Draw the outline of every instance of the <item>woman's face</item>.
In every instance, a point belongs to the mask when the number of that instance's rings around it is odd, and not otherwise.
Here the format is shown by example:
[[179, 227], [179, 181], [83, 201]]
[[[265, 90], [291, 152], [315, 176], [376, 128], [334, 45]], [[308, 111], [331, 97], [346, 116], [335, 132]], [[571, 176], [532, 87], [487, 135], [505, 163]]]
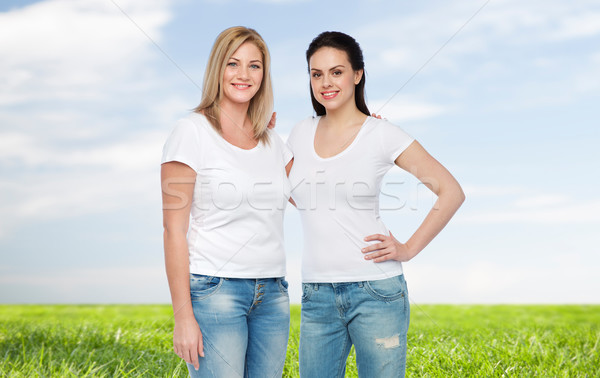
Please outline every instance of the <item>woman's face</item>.
[[245, 42], [232, 54], [227, 63], [223, 76], [223, 101], [227, 101], [238, 104], [243, 103], [247, 103], [252, 99], [259, 89], [263, 78], [263, 58], [262, 54], [256, 45], [251, 42]]
[[348, 105], [349, 101], [355, 102], [354, 95], [355, 85], [359, 83], [362, 76], [362, 70], [356, 71], [352, 69], [351, 64], [345, 51], [329, 47], [322, 47], [315, 52], [309, 59], [310, 73], [310, 81], [313, 94], [317, 101], [325, 107], [326, 111], [336, 110], [343, 106]]

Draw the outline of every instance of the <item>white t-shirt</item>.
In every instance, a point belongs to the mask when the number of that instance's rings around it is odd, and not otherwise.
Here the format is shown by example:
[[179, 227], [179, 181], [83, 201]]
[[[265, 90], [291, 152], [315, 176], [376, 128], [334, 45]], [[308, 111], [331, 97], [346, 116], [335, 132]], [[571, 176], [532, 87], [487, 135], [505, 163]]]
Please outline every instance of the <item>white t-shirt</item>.
[[402, 274], [402, 264], [396, 260], [377, 263], [365, 259], [361, 249], [373, 243], [364, 241], [364, 237], [377, 233], [389, 235], [389, 231], [381, 220], [379, 213], [379, 195], [383, 176], [394, 164], [395, 159], [415, 140], [398, 127], [385, 120], [368, 117], [353, 141], [344, 151], [330, 158], [320, 158], [314, 150], [314, 137], [320, 117], [310, 117], [295, 126], [288, 140], [288, 145], [294, 154], [294, 162], [290, 177], [293, 198], [301, 215], [304, 232], [304, 249], [302, 263], [302, 282], [351, 282], [382, 279]]
[[292, 157], [292, 153], [274, 131], [269, 130], [270, 144], [260, 143], [252, 150], [244, 150], [229, 143], [215, 130], [202, 114], [193, 113], [178, 121], [163, 150], [162, 163], [174, 161], [184, 163], [193, 169], [197, 174], [192, 203], [190, 224], [187, 236], [191, 273], [234, 278], [263, 278], [284, 276], [286, 263], [283, 242], [283, 217], [290, 193], [290, 185], [284, 168]]

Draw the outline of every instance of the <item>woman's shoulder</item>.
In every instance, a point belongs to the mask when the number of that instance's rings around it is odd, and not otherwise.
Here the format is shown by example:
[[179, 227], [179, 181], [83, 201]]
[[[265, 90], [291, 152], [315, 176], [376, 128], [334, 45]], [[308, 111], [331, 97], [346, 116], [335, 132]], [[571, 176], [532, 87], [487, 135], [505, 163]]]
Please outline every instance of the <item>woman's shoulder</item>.
[[183, 116], [182, 120], [186, 120], [188, 123], [192, 124], [201, 129], [207, 128], [208, 127], [212, 127], [206, 116], [204, 114], [200, 113], [194, 111], [189, 113], [184, 117]]
[[175, 123], [174, 131], [186, 134], [199, 136], [203, 134], [207, 131], [212, 127], [209, 122], [205, 116], [199, 113], [195, 112], [191, 112], [180, 119]]
[[281, 136], [278, 132], [273, 129], [268, 129], [266, 130], [270, 142], [273, 143], [278, 146], [284, 144], [284, 142]]
[[399, 126], [385, 119], [381, 119], [370, 117], [369, 120], [369, 126], [371, 129], [369, 133], [373, 139], [374, 143], [378, 143], [381, 147], [380, 152], [386, 161], [393, 162], [415, 139]]
[[404, 134], [408, 133], [400, 126], [385, 119], [381, 119], [373, 117], [369, 117], [367, 121], [371, 128], [372, 128], [379, 134], [383, 136], [393, 136], [399, 133]]
[[177, 121], [163, 148], [163, 155], [162, 162], [179, 161], [189, 166], [197, 172], [202, 163], [203, 159], [205, 146], [210, 146], [210, 143], [205, 143], [205, 133], [202, 119], [193, 114], [188, 114]]
[[310, 125], [318, 121], [321, 117], [322, 116], [309, 116], [299, 121], [294, 125], [293, 130], [296, 129], [304, 127], [302, 126]]
[[287, 140], [288, 146], [292, 147], [298, 143], [303, 144], [302, 141], [310, 136], [313, 129], [313, 125], [317, 122], [320, 117], [314, 117], [310, 116], [296, 123], [293, 127], [291, 131]]
[[312, 126], [319, 121], [318, 120], [322, 117], [320, 116], [310, 116], [296, 123], [292, 129], [290, 136], [297, 134], [303, 133], [307, 133], [311, 130], [312, 130], [311, 126]]
[[373, 128], [383, 130], [389, 129], [391, 127], [399, 127], [397, 126], [386, 119], [373, 117], [372, 116], [368, 116], [366, 122], [366, 124]]

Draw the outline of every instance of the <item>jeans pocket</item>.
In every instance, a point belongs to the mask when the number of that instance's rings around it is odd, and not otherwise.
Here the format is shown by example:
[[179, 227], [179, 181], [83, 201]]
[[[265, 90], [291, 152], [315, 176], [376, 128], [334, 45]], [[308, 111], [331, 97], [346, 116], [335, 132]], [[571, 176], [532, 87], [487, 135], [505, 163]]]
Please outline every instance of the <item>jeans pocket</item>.
[[302, 295], [301, 302], [303, 303], [307, 302], [310, 298], [312, 291], [313, 290], [311, 284], [302, 283]]
[[221, 286], [223, 282], [223, 278], [190, 273], [190, 290], [191, 300], [200, 300], [204, 299], [213, 294], [217, 292]]
[[372, 296], [376, 300], [389, 302], [397, 300], [406, 296], [406, 287], [404, 279], [401, 275], [386, 279], [370, 281], [366, 281], [364, 287], [368, 294]]
[[289, 295], [288, 292], [288, 283], [283, 277], [281, 278], [277, 278], [277, 280], [280, 292], [284, 295]]

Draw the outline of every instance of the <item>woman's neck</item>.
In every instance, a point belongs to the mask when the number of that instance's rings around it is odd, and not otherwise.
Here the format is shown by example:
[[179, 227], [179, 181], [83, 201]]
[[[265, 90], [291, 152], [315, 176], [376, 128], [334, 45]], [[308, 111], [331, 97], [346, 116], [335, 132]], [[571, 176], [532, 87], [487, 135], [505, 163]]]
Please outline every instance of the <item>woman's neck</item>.
[[220, 110], [220, 123], [222, 129], [234, 134], [241, 133], [247, 133], [244, 129], [249, 127], [251, 132], [252, 126], [249, 121], [247, 113], [249, 107], [249, 103], [233, 103], [225, 99], [219, 104]]
[[340, 130], [353, 127], [357, 124], [363, 124], [367, 116], [358, 109], [354, 103], [351, 103], [350, 106], [328, 111], [324, 117], [325, 124], [328, 128]]

